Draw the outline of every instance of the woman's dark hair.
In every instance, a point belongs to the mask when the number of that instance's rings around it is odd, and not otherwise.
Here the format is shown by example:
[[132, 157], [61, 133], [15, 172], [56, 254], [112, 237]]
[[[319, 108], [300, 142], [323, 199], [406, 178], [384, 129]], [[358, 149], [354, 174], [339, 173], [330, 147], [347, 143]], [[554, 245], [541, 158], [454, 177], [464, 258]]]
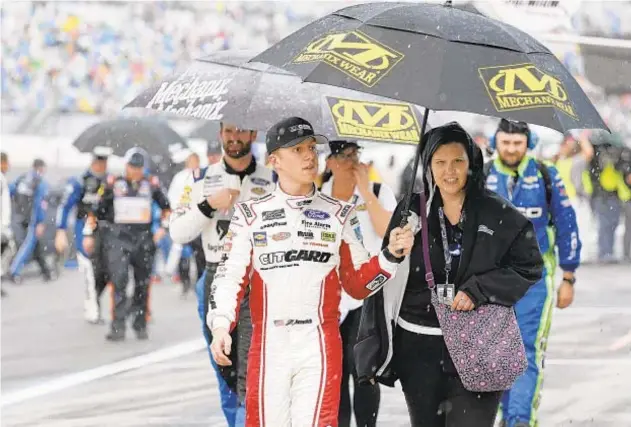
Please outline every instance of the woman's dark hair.
[[331, 170], [330, 169], [326, 169], [323, 173], [321, 177], [321, 184], [323, 184], [329, 181], [331, 178], [333, 174]]
[[[451, 122], [447, 124], [439, 127], [435, 127], [425, 134], [422, 140], [423, 150], [421, 155], [423, 170], [431, 173], [431, 159], [436, 151], [440, 146], [452, 143], [459, 143], [464, 146], [469, 160], [469, 173], [466, 186], [466, 193], [480, 194], [484, 189], [485, 185], [484, 166], [482, 153], [469, 134], [458, 122]], [[426, 176], [423, 176], [426, 194], [429, 194], [430, 186]]]

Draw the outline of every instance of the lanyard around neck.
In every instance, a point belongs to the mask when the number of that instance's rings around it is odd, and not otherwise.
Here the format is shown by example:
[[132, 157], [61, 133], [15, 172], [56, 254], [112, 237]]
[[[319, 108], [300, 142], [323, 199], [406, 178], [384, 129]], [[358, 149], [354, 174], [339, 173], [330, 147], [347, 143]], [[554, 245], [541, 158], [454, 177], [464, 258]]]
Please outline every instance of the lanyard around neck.
[[438, 210], [440, 226], [441, 230], [441, 237], [443, 248], [445, 263], [444, 271], [446, 275], [445, 282], [447, 285], [449, 282], [449, 276], [451, 271], [452, 263], [452, 257], [451, 253], [449, 249], [449, 245], [447, 235], [446, 225], [444, 215], [444, 211], [441, 206]]
[[[444, 210], [442, 206], [438, 210], [440, 226], [441, 230], [441, 237], [442, 243], [445, 262], [445, 266], [444, 270], [446, 275], [445, 281], [448, 285], [449, 281], [449, 277], [452, 267], [452, 263], [453, 259], [452, 254], [449, 248], [449, 243], [447, 233], [447, 229], [445, 219]], [[465, 216], [464, 210], [463, 209], [460, 219], [460, 224], [464, 220]]]

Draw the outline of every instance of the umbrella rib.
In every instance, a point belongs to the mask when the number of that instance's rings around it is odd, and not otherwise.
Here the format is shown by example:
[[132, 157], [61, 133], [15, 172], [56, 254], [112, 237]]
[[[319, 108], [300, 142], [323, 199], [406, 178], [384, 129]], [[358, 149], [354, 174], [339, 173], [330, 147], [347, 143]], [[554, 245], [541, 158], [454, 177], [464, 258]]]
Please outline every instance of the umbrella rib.
[[[340, 13], [341, 11], [333, 12], [333, 15], [359, 22], [364, 25], [391, 30], [399, 31], [414, 34], [419, 34], [450, 42], [478, 46], [494, 48], [512, 52], [529, 54], [534, 53], [551, 53], [548, 51], [531, 51], [527, 52], [502, 46], [497, 46], [492, 44], [471, 42], [466, 41], [454, 40], [439, 36], [409, 29], [400, 28], [384, 24], [377, 24], [369, 22], [369, 21], [384, 11], [381, 11], [365, 20], [362, 20], [349, 15]], [[390, 11], [409, 8], [411, 4], [405, 3], [403, 4], [399, 3], [387, 10]], [[506, 27], [501, 21], [497, 21], [504, 30]], [[513, 40], [520, 44], [520, 43], [507, 31]], [[484, 15], [480, 15], [488, 19], [492, 19]]]
[[[241, 65], [237, 65], [226, 63], [220, 62], [216, 60], [211, 60], [204, 58], [199, 58], [194, 60], [194, 62], [200, 62], [208, 64], [220, 65], [222, 66], [250, 71], [269, 74], [274, 75], [287, 76], [291, 76], [300, 77], [295, 74], [285, 70], [274, 67], [266, 63], [252, 61], [252, 59], [248, 59], [245, 63]], [[244, 66], [245, 64], [249, 64], [251, 63], [256, 63], [269, 66], [271, 70], [260, 70], [253, 68], [249, 68]]]
[[486, 47], [501, 50], [518, 53], [527, 54], [533, 54], [537, 53], [546, 54], [550, 54], [550, 51], [534, 51], [524, 52], [520, 50], [512, 49], [507, 47], [492, 45], [494, 44], [483, 43], [449, 39], [447, 38], [408, 29], [404, 29], [398, 28], [392, 26], [381, 24], [365, 23], [362, 21], [357, 20], [358, 22], [362, 22], [363, 25], [379, 28], [404, 32], [414, 34], [418, 34], [444, 41], [451, 43], [456, 43], [466, 45]]

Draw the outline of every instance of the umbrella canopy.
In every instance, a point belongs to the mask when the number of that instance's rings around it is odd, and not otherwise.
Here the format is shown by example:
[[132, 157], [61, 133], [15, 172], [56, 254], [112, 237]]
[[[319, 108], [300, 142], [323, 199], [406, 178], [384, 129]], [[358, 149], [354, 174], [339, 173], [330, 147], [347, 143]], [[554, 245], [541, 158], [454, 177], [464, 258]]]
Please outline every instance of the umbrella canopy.
[[127, 151], [136, 147], [142, 148], [151, 155], [152, 159], [166, 160], [170, 158], [170, 147], [180, 144], [186, 146], [186, 140], [169, 126], [167, 122], [153, 118], [121, 118], [101, 122], [94, 125], [84, 131], [73, 143], [79, 151], [91, 153], [95, 147], [100, 146], [110, 147], [115, 155], [124, 156]]
[[[217, 141], [219, 137], [220, 127], [220, 123], [216, 121], [206, 121], [198, 127], [193, 130], [188, 136], [190, 138], [201, 139], [205, 140], [209, 142]], [[265, 132], [258, 132], [256, 140], [253, 142], [258, 143], [265, 143]]]
[[305, 81], [337, 86], [409, 102], [434, 110], [463, 111], [537, 124], [563, 132], [580, 128], [608, 129], [596, 110], [573, 77], [550, 51], [531, 36], [511, 26], [478, 14], [445, 5], [417, 3], [388, 3], [363, 4], [347, 7], [322, 18], [300, 29], [252, 59], [281, 68], [298, 75]]
[[303, 83], [299, 77], [282, 70], [263, 64], [247, 63], [253, 56], [253, 52], [241, 51], [226, 51], [196, 61], [184, 72], [175, 75], [146, 90], [124, 108], [141, 107], [212, 121], [225, 121], [243, 128], [265, 131], [284, 117], [299, 116], [311, 122], [318, 132], [332, 138], [341, 139], [348, 138], [407, 144], [417, 144], [420, 138], [421, 113], [418, 108], [408, 103], [340, 88]]

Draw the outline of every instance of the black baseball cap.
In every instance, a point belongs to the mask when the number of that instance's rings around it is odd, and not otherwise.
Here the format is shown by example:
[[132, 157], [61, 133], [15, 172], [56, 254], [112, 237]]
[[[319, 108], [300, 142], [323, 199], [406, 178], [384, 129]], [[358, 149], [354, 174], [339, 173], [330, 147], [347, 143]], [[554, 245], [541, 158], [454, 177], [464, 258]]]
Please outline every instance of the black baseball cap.
[[349, 147], [353, 147], [359, 149], [361, 148], [357, 141], [351, 140], [330, 140], [328, 144], [331, 151], [330, 156], [334, 156], [341, 153]]
[[141, 153], [137, 152], [135, 152], [130, 156], [128, 162], [126, 163], [130, 166], [135, 167], [140, 167], [138, 168], [144, 167], [145, 161], [144, 157]]
[[286, 148], [295, 146], [310, 138], [314, 138], [317, 144], [325, 144], [329, 141], [325, 136], [316, 134], [315, 133], [312, 126], [307, 120], [297, 117], [290, 117], [277, 123], [269, 129], [266, 135], [266, 146], [268, 155], [280, 148]]
[[222, 146], [221, 142], [214, 140], [208, 142], [207, 147], [207, 155], [218, 154], [222, 154]]

